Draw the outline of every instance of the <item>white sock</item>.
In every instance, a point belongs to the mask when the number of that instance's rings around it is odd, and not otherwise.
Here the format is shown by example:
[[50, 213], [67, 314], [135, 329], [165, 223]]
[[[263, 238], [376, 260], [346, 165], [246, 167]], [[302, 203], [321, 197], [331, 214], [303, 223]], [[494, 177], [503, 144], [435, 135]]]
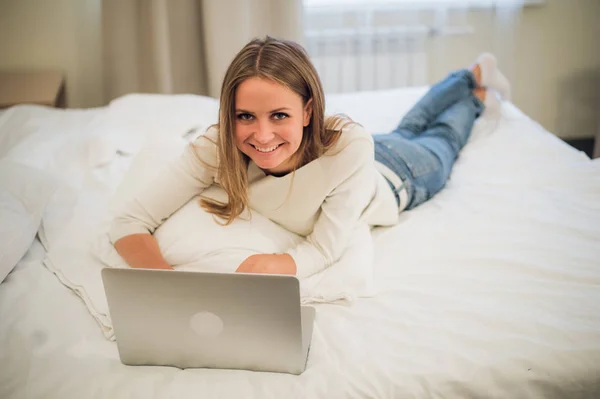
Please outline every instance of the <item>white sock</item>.
[[501, 103], [498, 97], [498, 93], [493, 89], [486, 89], [486, 94], [484, 102], [484, 106], [485, 108], [482, 114], [483, 118], [494, 120], [498, 120], [501, 115]]
[[500, 94], [503, 99], [510, 101], [511, 93], [511, 86], [509, 81], [497, 67], [497, 59], [492, 53], [483, 53], [477, 58], [476, 63], [480, 65], [481, 73], [481, 86], [488, 87], [494, 89]]

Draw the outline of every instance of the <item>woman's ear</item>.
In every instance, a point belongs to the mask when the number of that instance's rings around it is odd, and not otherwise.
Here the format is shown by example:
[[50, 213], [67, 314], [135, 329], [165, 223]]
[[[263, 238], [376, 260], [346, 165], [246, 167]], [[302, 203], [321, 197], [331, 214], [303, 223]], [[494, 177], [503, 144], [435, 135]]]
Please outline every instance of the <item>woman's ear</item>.
[[311, 120], [313, 108], [313, 102], [312, 98], [310, 99], [309, 99], [304, 108], [304, 112], [303, 125], [305, 127], [309, 125]]

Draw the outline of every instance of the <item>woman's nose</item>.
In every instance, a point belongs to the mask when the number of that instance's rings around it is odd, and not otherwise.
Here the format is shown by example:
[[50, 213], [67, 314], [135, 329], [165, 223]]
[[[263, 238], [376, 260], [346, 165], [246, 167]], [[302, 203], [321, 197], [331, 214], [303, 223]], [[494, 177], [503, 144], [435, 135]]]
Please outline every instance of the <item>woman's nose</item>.
[[258, 143], [263, 144], [267, 144], [272, 141], [275, 135], [272, 128], [271, 124], [267, 123], [259, 123], [256, 131], [254, 134], [254, 138]]

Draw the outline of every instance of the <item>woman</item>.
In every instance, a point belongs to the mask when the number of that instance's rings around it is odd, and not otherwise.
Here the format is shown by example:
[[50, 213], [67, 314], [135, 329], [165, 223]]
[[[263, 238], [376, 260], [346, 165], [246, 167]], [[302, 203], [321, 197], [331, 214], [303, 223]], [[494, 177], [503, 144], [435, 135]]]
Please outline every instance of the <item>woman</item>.
[[201, 195], [200, 205], [227, 225], [248, 209], [258, 212], [292, 232], [306, 237], [299, 245], [282, 254], [262, 254], [250, 256], [238, 267], [237, 272], [255, 273], [290, 274], [306, 277], [322, 270], [338, 260], [347, 248], [350, 236], [358, 225], [392, 225], [397, 222], [399, 211], [414, 208], [430, 198], [444, 186], [460, 149], [465, 145], [475, 121], [487, 106], [489, 112], [500, 106], [495, 95], [488, 95], [488, 89], [495, 89], [508, 97], [508, 82], [497, 69], [494, 56], [483, 54], [470, 69], [456, 72], [434, 86], [402, 120], [396, 130], [390, 134], [372, 136], [359, 125], [339, 116], [324, 118], [324, 95], [319, 78], [304, 49], [296, 43], [268, 37], [251, 41], [235, 57], [227, 71], [222, 85], [218, 123], [186, 149], [178, 161], [169, 167], [131, 201], [123, 212], [113, 220], [110, 235], [116, 250], [131, 267], [170, 269], [152, 235], [156, 228], [178, 209], [195, 196]]

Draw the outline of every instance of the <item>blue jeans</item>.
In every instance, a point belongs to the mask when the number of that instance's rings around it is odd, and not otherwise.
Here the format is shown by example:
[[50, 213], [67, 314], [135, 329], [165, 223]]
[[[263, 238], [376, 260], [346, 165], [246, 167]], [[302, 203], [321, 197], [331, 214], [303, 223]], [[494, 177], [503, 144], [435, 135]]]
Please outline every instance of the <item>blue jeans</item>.
[[477, 84], [473, 75], [468, 69], [451, 73], [447, 78], [433, 86], [404, 117], [396, 129], [388, 134], [374, 134], [375, 148], [375, 160], [383, 164], [397, 175], [403, 182], [402, 187], [396, 187], [388, 180], [390, 186], [396, 195], [396, 199], [400, 205], [398, 192], [405, 187], [408, 194], [408, 202], [405, 209], [411, 209], [431, 198], [445, 186], [459, 152], [467, 142], [476, 119], [483, 111], [485, 105], [472, 93]]

